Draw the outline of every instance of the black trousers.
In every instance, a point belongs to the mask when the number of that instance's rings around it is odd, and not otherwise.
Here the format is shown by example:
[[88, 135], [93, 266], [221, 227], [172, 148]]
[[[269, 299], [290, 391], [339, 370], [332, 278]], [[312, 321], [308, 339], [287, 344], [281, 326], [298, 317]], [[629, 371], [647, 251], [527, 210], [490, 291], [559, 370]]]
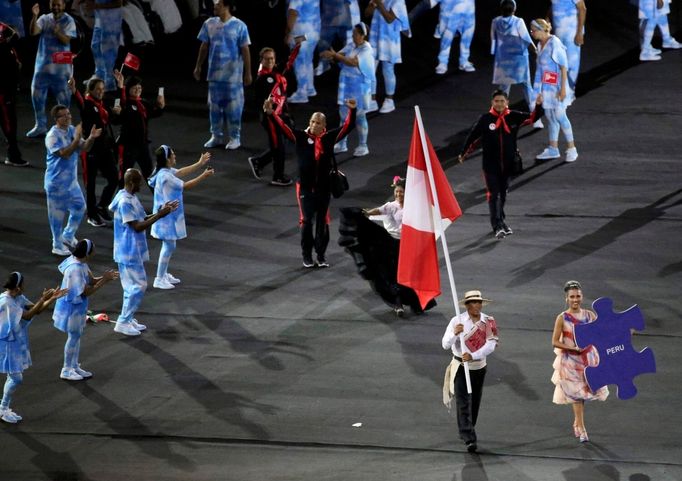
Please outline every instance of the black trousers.
[[[260, 154], [254, 157], [257, 166], [261, 169], [266, 166], [271, 162], [273, 163], [273, 180], [282, 178], [284, 174], [285, 150], [285, 140], [281, 130], [277, 128], [274, 121], [271, 116], [263, 115], [260, 122], [267, 135], [269, 148]], [[287, 123], [288, 117], [282, 119]]]
[[318, 257], [324, 257], [329, 241], [329, 226], [327, 222], [329, 205], [331, 196], [329, 192], [321, 192], [305, 191], [301, 189], [299, 192], [299, 200], [301, 211], [301, 246], [303, 256], [311, 256], [313, 247]]
[[136, 162], [139, 166], [143, 177], [146, 183], [153, 170], [153, 165], [148, 144], [143, 144], [127, 144], [118, 146], [118, 156], [119, 178], [118, 185], [119, 189], [124, 188], [124, 175], [127, 170], [134, 167]]
[[470, 370], [470, 377], [472, 388], [472, 393], [468, 395], [467, 391], [464, 367], [463, 365], [458, 368], [454, 383], [458, 425], [460, 437], [465, 443], [472, 442], [476, 442], [477, 438], [475, 432], [475, 428], [482, 396], [483, 386], [486, 373], [486, 367], [476, 370]]
[[8, 143], [7, 157], [11, 162], [19, 163], [23, 160], [18, 147], [17, 134], [17, 122], [15, 96], [0, 93], [0, 125]]
[[[118, 175], [117, 164], [115, 160], [113, 150], [105, 147], [101, 148], [94, 148], [85, 155], [84, 173], [86, 190], [87, 215], [90, 217], [96, 216], [98, 206], [107, 209], [117, 189], [118, 183]], [[96, 191], [96, 179], [98, 171], [106, 180], [106, 185], [102, 191], [99, 203], [97, 202]]]
[[502, 227], [505, 219], [504, 207], [506, 200], [506, 196], [509, 185], [509, 177], [503, 174], [501, 175], [484, 172], [487, 191], [487, 198], [490, 216], [491, 225], [494, 231]]

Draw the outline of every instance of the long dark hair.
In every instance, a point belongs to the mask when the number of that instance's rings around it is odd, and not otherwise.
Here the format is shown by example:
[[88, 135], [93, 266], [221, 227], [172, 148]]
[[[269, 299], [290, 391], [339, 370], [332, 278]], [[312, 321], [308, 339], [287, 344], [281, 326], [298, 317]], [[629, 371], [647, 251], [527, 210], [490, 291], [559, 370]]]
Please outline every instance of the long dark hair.
[[156, 166], [153, 175], [159, 172], [163, 168], [168, 168], [168, 160], [170, 156], [173, 151], [171, 147], [167, 145], [163, 144], [154, 151], [156, 162]]

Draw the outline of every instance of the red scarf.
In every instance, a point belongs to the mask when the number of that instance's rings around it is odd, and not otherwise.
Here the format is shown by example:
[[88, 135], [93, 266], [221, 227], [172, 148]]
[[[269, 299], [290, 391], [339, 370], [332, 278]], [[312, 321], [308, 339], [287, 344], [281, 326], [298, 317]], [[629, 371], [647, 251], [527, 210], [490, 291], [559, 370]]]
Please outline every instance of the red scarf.
[[98, 114], [103, 127], [107, 126], [109, 122], [109, 114], [106, 108], [101, 100], [97, 100], [88, 93], [85, 98], [88, 101], [92, 102], [96, 108]]
[[315, 160], [318, 162], [323, 152], [322, 138], [327, 132], [325, 128], [318, 136], [315, 135], [306, 130], [308, 137], [314, 140], [314, 150]]
[[510, 111], [507, 107], [503, 112], [499, 113], [493, 108], [491, 107], [489, 113], [498, 119], [495, 124], [497, 130], [502, 124], [506, 133], [510, 133], [511, 131], [507, 124], [505, 120], [505, 116], [509, 114]]

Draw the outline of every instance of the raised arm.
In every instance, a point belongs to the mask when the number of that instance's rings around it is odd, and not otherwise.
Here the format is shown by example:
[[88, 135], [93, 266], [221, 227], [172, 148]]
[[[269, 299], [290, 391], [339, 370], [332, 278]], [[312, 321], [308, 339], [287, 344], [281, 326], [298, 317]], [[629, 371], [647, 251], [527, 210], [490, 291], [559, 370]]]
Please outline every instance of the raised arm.
[[203, 152], [200, 157], [195, 163], [185, 167], [178, 169], [175, 174], [177, 178], [182, 178], [200, 169], [206, 165], [210, 161], [211, 155], [209, 152]]

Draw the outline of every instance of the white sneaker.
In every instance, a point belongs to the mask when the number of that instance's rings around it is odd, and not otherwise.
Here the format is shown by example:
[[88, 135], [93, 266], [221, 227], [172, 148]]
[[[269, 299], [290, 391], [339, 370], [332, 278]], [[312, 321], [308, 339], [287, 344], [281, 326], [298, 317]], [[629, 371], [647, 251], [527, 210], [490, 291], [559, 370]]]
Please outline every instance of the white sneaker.
[[138, 322], [136, 319], [132, 319], [131, 324], [134, 328], [141, 332], [147, 329], [147, 326]]
[[538, 119], [533, 123], [532, 127], [536, 129], [543, 129], [544, 127], [544, 123], [543, 125], [542, 119]]
[[566, 157], [565, 161], [568, 162], [572, 162], [576, 161], [578, 157], [578, 153], [576, 148], [574, 147], [566, 150]]
[[77, 381], [82, 380], [85, 378], [79, 374], [72, 368], [64, 368], [61, 370], [60, 377], [62, 379], [72, 381]]
[[650, 53], [651, 52], [658, 55], [662, 54], [662, 51], [663, 50], [652, 47], [650, 47], [647, 49]]
[[289, 97], [288, 96], [287, 102], [290, 103], [296, 104], [301, 103], [308, 103], [308, 96], [305, 94], [299, 93], [297, 90], [296, 92]]
[[320, 61], [314, 71], [314, 76], [320, 76], [330, 69], [331, 67], [329, 62], [324, 61]]
[[47, 132], [46, 128], [35, 125], [31, 130], [26, 133], [26, 137], [33, 138], [38, 137], [43, 135]]
[[560, 153], [557, 147], [548, 147], [543, 150], [543, 152], [536, 156], [536, 159], [541, 160], [550, 160], [560, 158]]
[[141, 332], [133, 327], [131, 323], [121, 323], [117, 322], [114, 328], [115, 332], [123, 334], [127, 336], [137, 336], [141, 334]]
[[335, 144], [333, 149], [335, 154], [347, 152], [348, 150], [347, 144], [342, 142], [338, 142], [340, 143]]
[[381, 108], [380, 108], [379, 112], [385, 114], [385, 113], [389, 113], [395, 110], [395, 107], [394, 100], [390, 98], [386, 98], [383, 103]]
[[83, 378], [83, 379], [92, 377], [93, 375], [92, 373], [81, 368], [79, 363], [78, 367], [74, 368], [74, 371]]
[[78, 239], [74, 238], [69, 239], [62, 237], [62, 242], [67, 246], [73, 249], [74, 248], [75, 248], [78, 242]]
[[205, 148], [214, 148], [224, 144], [224, 141], [222, 137], [218, 137], [214, 135], [211, 136], [211, 137], [204, 145]]
[[168, 282], [172, 284], [177, 284], [181, 283], [181, 280], [175, 277], [171, 274], [170, 273], [166, 273], [165, 277]]
[[65, 256], [70, 256], [71, 252], [67, 249], [64, 247], [61, 248], [57, 247], [53, 247], [51, 252], [56, 255]]
[[226, 144], [225, 149], [228, 150], [234, 150], [238, 149], [241, 145], [239, 139], [232, 139]]
[[654, 61], [661, 60], [661, 56], [649, 50], [642, 50], [640, 54], [639, 59], [641, 61]]
[[459, 66], [459, 70], [469, 73], [474, 72], [476, 70], [474, 66], [471, 62], [466, 62], [466, 63]]
[[435, 71], [436, 74], [441, 75], [445, 74], [446, 73], [448, 68], [446, 64], [440, 63], [439, 63], [436, 68]]
[[312, 97], [317, 96], [317, 92], [314, 88], [307, 91], [307, 95], [308, 97]]
[[376, 100], [371, 100], [368, 109], [365, 111], [368, 113], [373, 112], [379, 110], [379, 108], [378, 104]]
[[681, 49], [682, 47], [682, 43], [678, 42], [676, 39], [672, 38], [671, 39], [663, 42], [662, 47], [666, 49]]
[[20, 419], [18, 419], [14, 413], [8, 408], [4, 409], [0, 409], [0, 419], [5, 422], [13, 424], [17, 423]]
[[356, 158], [357, 157], [365, 156], [369, 154], [369, 150], [367, 146], [368, 145], [360, 145], [354, 150], [353, 154]]
[[159, 289], [174, 289], [175, 286], [169, 282], [166, 278], [167, 277], [155, 277], [153, 284], [153, 287]]

